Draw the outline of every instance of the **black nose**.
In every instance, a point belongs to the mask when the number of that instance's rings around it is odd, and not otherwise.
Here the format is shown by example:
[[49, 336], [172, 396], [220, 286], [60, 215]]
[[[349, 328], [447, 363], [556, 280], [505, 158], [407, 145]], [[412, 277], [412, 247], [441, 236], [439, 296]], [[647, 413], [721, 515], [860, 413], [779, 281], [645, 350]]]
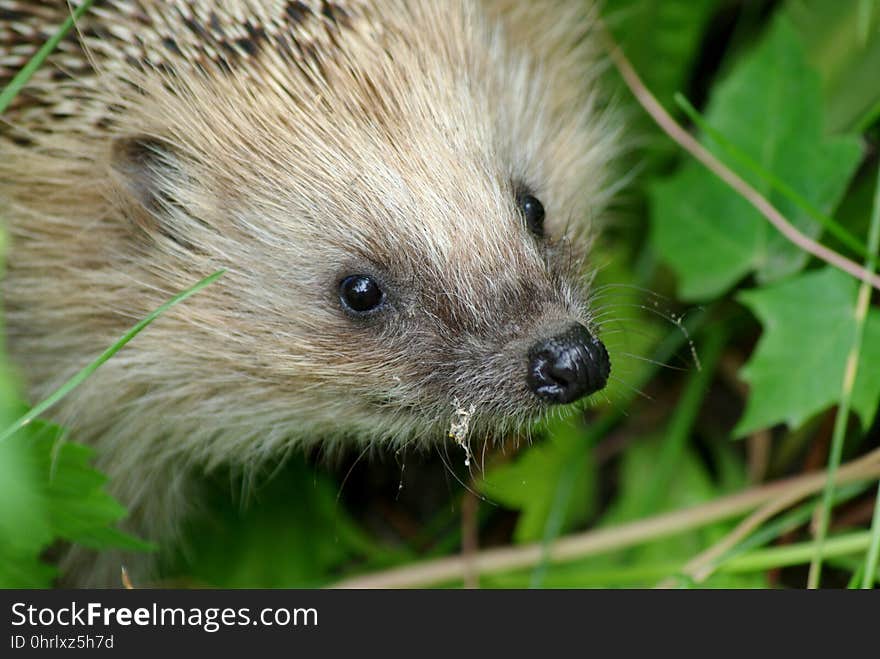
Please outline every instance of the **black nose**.
[[606, 384], [610, 371], [610, 361], [606, 348], [582, 324], [575, 324], [565, 332], [535, 344], [528, 353], [527, 385], [539, 397], [549, 403], [558, 404], [565, 404], [602, 389]]

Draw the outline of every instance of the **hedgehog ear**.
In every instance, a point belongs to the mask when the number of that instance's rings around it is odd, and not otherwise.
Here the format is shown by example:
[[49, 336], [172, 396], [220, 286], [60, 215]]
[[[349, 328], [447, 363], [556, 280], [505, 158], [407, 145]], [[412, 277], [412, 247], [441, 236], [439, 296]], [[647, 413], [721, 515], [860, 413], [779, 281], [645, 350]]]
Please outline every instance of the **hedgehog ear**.
[[132, 196], [149, 212], [154, 214], [161, 211], [171, 200], [171, 188], [175, 179], [179, 179], [181, 172], [181, 166], [172, 146], [163, 140], [149, 136], [130, 136], [116, 139], [112, 146], [110, 163], [113, 172], [126, 191]]

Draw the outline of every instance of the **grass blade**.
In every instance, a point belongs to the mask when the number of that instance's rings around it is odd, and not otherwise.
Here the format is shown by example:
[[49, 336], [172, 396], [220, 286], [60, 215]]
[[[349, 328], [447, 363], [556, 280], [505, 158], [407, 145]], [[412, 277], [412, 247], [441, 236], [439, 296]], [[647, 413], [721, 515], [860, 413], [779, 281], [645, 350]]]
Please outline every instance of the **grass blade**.
[[[777, 547], [755, 551], [732, 559], [719, 569], [719, 573], [751, 572], [802, 564], [810, 561], [814, 551], [814, 541]], [[828, 539], [825, 545], [825, 555], [829, 557], [844, 556], [862, 551], [869, 545], [869, 531], [853, 533]]]
[[726, 155], [760, 178], [774, 190], [783, 196], [820, 224], [843, 244], [863, 258], [868, 257], [868, 251], [859, 239], [832, 218], [823, 213], [790, 186], [745, 153], [718, 131], [711, 127], [699, 113], [682, 94], [676, 94], [675, 99], [678, 105], [698, 128], [721, 147]]
[[[656, 348], [649, 361], [653, 365], [639, 382], [634, 383], [632, 390], [626, 394], [627, 398], [613, 411], [602, 416], [586, 431], [582, 444], [585, 450], [592, 450], [598, 440], [609, 432], [625, 415], [624, 411], [637, 394], [665, 363], [694, 335], [711, 314], [711, 310], [701, 310], [688, 319], [685, 333], [679, 330], [671, 332]], [[560, 536], [565, 513], [571, 502], [570, 497], [577, 467], [581, 462], [575, 455], [562, 475], [557, 485], [551, 510], [546, 523], [544, 536], [542, 540], [542, 555], [533, 571], [530, 582], [530, 588], [541, 588], [550, 563], [550, 552], [554, 542]]]
[[[861, 587], [865, 589], [872, 588], [875, 583], [880, 563], [880, 485], [877, 491], [871, 529], [871, 542], [866, 554]], [[878, 180], [875, 195], [874, 205], [871, 223], [871, 244], [874, 250], [875, 262], [880, 244], [880, 169], [878, 169]]]
[[85, 380], [132, 339], [157, 318], [170, 308], [183, 301], [212, 283], [224, 274], [225, 270], [220, 270], [207, 277], [188, 289], [180, 293], [163, 304], [134, 326], [96, 359], [77, 373], [55, 391], [8, 427], [0, 435], [0, 444], [6, 440], [57, 403]]
[[880, 564], [880, 486], [878, 486], [871, 529], [871, 543], [866, 554], [862, 580], [861, 588], [866, 589], [872, 588], [876, 581], [878, 569], [878, 564]]
[[[823, 548], [829, 525], [835, 487], [835, 475], [841, 460], [853, 389], [858, 369], [859, 356], [863, 342], [864, 328], [872, 292], [870, 285], [861, 283], [856, 306], [856, 335], [848, 357], [833, 434], [828, 466], [828, 479], [825, 486], [814, 545], [814, 554], [810, 564], [807, 588], [816, 588], [820, 585], [823, 554]], [[871, 273], [875, 272], [880, 241], [880, 168], [878, 168], [878, 175], [868, 240], [868, 256], [865, 262], [865, 269]], [[868, 552], [868, 559], [874, 553], [875, 557], [873, 569], [865, 569], [867, 583], [872, 583], [876, 567], [876, 544], [880, 535], [880, 524], [877, 524], [878, 516], [876, 502], [872, 535], [874, 539]]]
[[59, 29], [37, 52], [0, 93], [0, 114], [2, 114], [33, 75], [76, 23], [90, 8], [95, 0], [85, 0], [65, 21]]
[[859, 43], [863, 48], [867, 45], [870, 33], [875, 0], [859, 0], [858, 11], [858, 29]]

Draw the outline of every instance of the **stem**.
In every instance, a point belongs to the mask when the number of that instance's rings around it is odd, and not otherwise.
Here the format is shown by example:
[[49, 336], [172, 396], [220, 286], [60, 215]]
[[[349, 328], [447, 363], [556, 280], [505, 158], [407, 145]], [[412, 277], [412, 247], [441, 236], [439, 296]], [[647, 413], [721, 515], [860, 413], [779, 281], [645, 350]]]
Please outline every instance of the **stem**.
[[[793, 488], [788, 493], [762, 506], [739, 524], [736, 528], [714, 545], [687, 563], [678, 573], [678, 577], [683, 577], [693, 583], [700, 583], [706, 580], [715, 572], [721, 570], [725, 563], [742, 551], [754, 546], [759, 546], [776, 537], [783, 532], [811, 518], [815, 508], [815, 503], [794, 511], [764, 528], [761, 532], [755, 532], [759, 527], [775, 515], [812, 493], [808, 488]], [[857, 488], [847, 493], [840, 492], [835, 496], [836, 502], [844, 500], [862, 490]], [[679, 579], [668, 578], [657, 585], [662, 588], [674, 587]]]
[[156, 309], [133, 327], [96, 359], [78, 372], [45, 399], [30, 410], [0, 433], [0, 443], [5, 441], [56, 404], [78, 386], [139, 333], [157, 318], [166, 311], [217, 280], [226, 270], [220, 270], [202, 280], [195, 285], [177, 295]]
[[[770, 499], [743, 521], [732, 531], [720, 541], [696, 557], [683, 568], [682, 573], [697, 582], [703, 581], [710, 576], [724, 556], [730, 552], [765, 522], [792, 505], [821, 489], [831, 478], [830, 473], [820, 484], [808, 483], [793, 486], [778, 496]], [[880, 461], [880, 450], [873, 452], [850, 464], [850, 468], [863, 464], [869, 464]], [[674, 579], [662, 582], [659, 587], [672, 587]]]
[[[805, 563], [809, 561], [812, 553], [812, 542], [802, 543], [744, 553], [719, 566], [717, 574], [761, 573], [767, 570]], [[652, 580], [664, 574], [674, 573], [679, 567], [675, 562], [642, 564], [622, 567], [615, 567], [586, 571], [580, 565], [577, 570], [577, 586], [582, 587], [605, 587], [609, 584], [637, 584]], [[840, 561], [841, 557], [850, 556], [862, 550], [868, 543], [867, 531], [839, 536], [829, 540], [826, 549], [827, 556]], [[500, 583], [490, 582], [491, 586], [509, 587], [510, 583], [499, 579]], [[861, 578], [861, 565], [859, 565], [857, 577]], [[556, 580], [558, 584], [562, 575], [558, 575]]]
[[861, 48], [865, 48], [868, 42], [870, 33], [872, 13], [872, 5], [874, 0], [859, 0], [857, 25], [858, 31], [859, 44]]
[[672, 118], [646, 87], [619, 48], [606, 31], [609, 55], [636, 99], [666, 134], [740, 195], [765, 217], [785, 238], [805, 251], [825, 262], [880, 290], [880, 277], [851, 260], [806, 236], [793, 225], [762, 195], [744, 180], [716, 158]]
[[[578, 559], [651, 541], [741, 515], [769, 501], [783, 497], [792, 490], [804, 491], [808, 494], [821, 490], [827, 478], [827, 474], [820, 472], [756, 487], [697, 506], [605, 529], [594, 530], [567, 536], [555, 542], [549, 553], [549, 559], [556, 562]], [[335, 588], [398, 588], [426, 586], [460, 579], [463, 573], [463, 562], [460, 556], [452, 556], [351, 578], [334, 584]], [[479, 574], [494, 574], [533, 566], [543, 558], [543, 543], [531, 544], [480, 551], [473, 559]], [[837, 481], [843, 483], [870, 480], [880, 477], [880, 448], [841, 468]]]
[[[814, 552], [813, 542], [803, 543], [771, 548], [736, 557], [726, 562], [719, 572], [752, 572], [805, 563], [810, 560]], [[826, 555], [830, 557], [850, 554], [862, 551], [867, 547], [870, 540], [870, 533], [866, 531], [837, 537], [827, 540], [825, 547]]]
[[[842, 387], [842, 394], [835, 421], [828, 467], [829, 478], [824, 491], [815, 540], [815, 551], [808, 575], [808, 588], [814, 589], [819, 586], [821, 578], [823, 547], [829, 526], [835, 485], [834, 476], [841, 461], [853, 390], [859, 366], [859, 359], [863, 342], [864, 330], [872, 292], [867, 283], [863, 282], [859, 290], [855, 313], [856, 328], [852, 347], [848, 356]], [[866, 271], [872, 273], [876, 270], [877, 253], [880, 246], [880, 167], [879, 169], [868, 239], [868, 254], [865, 264]], [[880, 529], [875, 525], [873, 532], [880, 535]], [[873, 572], [866, 569], [866, 576], [873, 577]], [[877, 514], [875, 503], [875, 519]]]
[[531, 575], [529, 587], [535, 589], [542, 587], [544, 578], [549, 567], [553, 543], [560, 535], [571, 500], [577, 478], [583, 471], [586, 455], [585, 451], [591, 451], [595, 445], [595, 436], [583, 444], [584, 450], [579, 451], [579, 455], [573, 456], [563, 470], [555, 489], [553, 503], [545, 525], [545, 530], [542, 545], [542, 554], [541, 559]]
[[878, 492], [875, 501], [875, 505], [871, 530], [872, 540], [866, 555], [863, 573], [863, 580], [861, 586], [864, 589], [872, 588], [877, 578], [878, 564], [880, 564], [880, 485], [878, 485]]
[[4, 112], [9, 105], [33, 75], [75, 24], [93, 4], [94, 0], [85, 0], [65, 21], [56, 33], [50, 38], [45, 43], [20, 71], [13, 78], [0, 94], [0, 113]]
[[[690, 317], [684, 327], [670, 333], [656, 348], [650, 359], [651, 366], [639, 381], [625, 395], [624, 400], [611, 411], [604, 415], [588, 429], [581, 444], [584, 450], [592, 450], [600, 438], [608, 434], [622, 418], [637, 394], [656, 373], [702, 325], [705, 319], [711, 315], [711, 309], [706, 309]], [[552, 507], [546, 523], [542, 544], [542, 557], [532, 575], [530, 582], [530, 588], [540, 588], [550, 562], [550, 554], [554, 541], [559, 537], [574, 488], [575, 477], [583, 466], [582, 455], [574, 455], [568, 463], [560, 477], [555, 490]]]
[[[863, 589], [872, 588], [875, 582], [880, 560], [880, 486], [878, 486], [878, 492], [876, 497], [871, 530], [872, 541], [866, 554], [862, 582], [861, 586]], [[880, 242], [880, 168], [878, 168], [878, 181], [875, 193], [875, 198], [870, 230], [871, 234], [870, 242], [873, 247], [875, 260]]]
[[478, 516], [479, 500], [471, 486], [464, 491], [461, 502], [461, 532], [462, 538], [461, 542], [462, 548], [461, 554], [466, 568], [464, 578], [465, 588], [479, 588], [479, 576], [473, 568], [473, 558], [479, 550], [479, 521]]
[[701, 370], [692, 374], [676, 406], [676, 411], [669, 425], [653, 475], [645, 496], [639, 503], [638, 511], [635, 516], [642, 517], [656, 510], [657, 503], [663, 500], [663, 491], [668, 488], [680, 463], [695, 421], [715, 372], [715, 367], [727, 340], [727, 333], [722, 325], [716, 325], [706, 334], [701, 353]]
[[728, 156], [761, 178], [773, 189], [797, 206], [804, 212], [818, 222], [836, 238], [863, 258], [868, 256], [867, 248], [851, 233], [832, 218], [823, 213], [782, 180], [744, 152], [708, 123], [682, 94], [676, 94], [675, 99], [679, 106], [697, 127], [720, 146]]

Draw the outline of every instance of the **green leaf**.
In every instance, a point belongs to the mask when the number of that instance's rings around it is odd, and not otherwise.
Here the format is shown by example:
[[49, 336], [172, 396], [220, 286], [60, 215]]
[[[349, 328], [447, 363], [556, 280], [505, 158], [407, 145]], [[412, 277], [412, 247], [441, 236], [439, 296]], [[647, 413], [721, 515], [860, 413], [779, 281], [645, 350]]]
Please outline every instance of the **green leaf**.
[[[620, 550], [564, 563], [550, 565], [542, 583], [543, 587], [648, 587], [676, 572], [694, 555], [722, 537], [731, 527], [734, 522], [726, 521]], [[658, 511], [681, 509], [708, 501], [724, 493], [741, 489], [746, 482], [745, 469], [727, 444], [713, 452], [713, 462], [719, 475], [713, 479], [694, 451], [685, 451], [678, 467], [677, 478], [664, 489], [655, 503]], [[664, 437], [659, 434], [651, 437], [641, 437], [625, 452], [616, 486], [618, 494], [598, 525], [608, 527], [643, 518], [643, 501], [651, 492], [654, 472], [663, 450]], [[766, 587], [766, 579], [760, 574], [715, 575], [701, 587]], [[481, 585], [485, 587], [528, 587], [531, 581], [528, 573], [518, 571], [509, 574], [481, 577]]]
[[61, 440], [62, 432], [60, 427], [37, 421], [0, 445], [0, 587], [49, 587], [56, 570], [38, 560], [42, 551], [58, 538], [100, 549], [114, 547], [137, 551], [149, 551], [152, 546], [116, 529], [115, 524], [125, 516], [125, 509], [104, 490], [107, 478], [88, 464], [94, 455], [92, 448]]
[[[819, 78], [807, 65], [803, 47], [789, 22], [782, 16], [755, 50], [745, 57], [714, 93], [706, 113], [706, 122], [761, 166], [786, 182], [791, 189], [823, 212], [829, 213], [835, 208], [860, 159], [861, 147], [855, 136], [825, 137], [821, 112], [822, 101]], [[689, 301], [717, 297], [753, 270], [760, 281], [774, 281], [802, 268], [808, 256], [777, 232], [754, 208], [696, 161], [689, 161], [676, 175], [654, 186], [651, 193], [653, 209], [653, 240], [657, 250], [679, 277], [680, 295]], [[773, 190], [770, 184], [751, 172], [739, 172], [805, 234], [818, 237], [822, 227], [796, 204]], [[703, 143], [716, 154], [723, 150], [705, 138]]]
[[392, 552], [376, 547], [350, 518], [337, 497], [338, 487], [334, 481], [301, 458], [292, 458], [279, 473], [253, 493], [253, 505], [241, 505], [231, 500], [228, 494], [230, 479], [218, 477], [215, 489], [209, 497], [208, 513], [190, 525], [186, 532], [188, 546], [185, 555], [179, 556], [171, 571], [214, 587], [233, 588], [287, 588], [320, 586], [333, 578], [343, 565], [368, 558], [378, 558], [379, 563], [389, 564], [401, 559]]
[[[124, 517], [126, 511], [104, 489], [107, 478], [89, 465], [94, 454], [91, 448], [63, 440], [64, 432], [60, 427], [36, 419], [10, 434], [0, 444], [0, 588], [17, 587], [49, 587], [56, 574], [55, 568], [43, 562], [40, 556], [58, 538], [100, 549], [113, 547], [133, 550], [149, 550], [151, 546], [116, 529], [114, 524]], [[9, 429], [27, 408], [20, 401], [19, 388], [9, 369], [4, 355], [0, 352], [0, 428]], [[3, 333], [0, 325], [0, 340]]]
[[70, 378], [46, 398], [27, 411], [13, 423], [7, 425], [0, 433], [0, 443], [5, 441], [21, 429], [26, 427], [56, 404], [87, 379], [102, 365], [119, 351], [130, 341], [166, 311], [208, 286], [224, 274], [226, 270], [219, 270], [162, 304], [147, 316], [132, 327], [100, 355]]
[[594, 320], [599, 327], [599, 335], [608, 350], [612, 367], [612, 376], [602, 393], [593, 397], [592, 402], [597, 405], [619, 405], [629, 397], [647, 375], [653, 366], [647, 357], [672, 325], [666, 318], [671, 315], [668, 301], [637, 286], [621, 283], [638, 281], [629, 257], [622, 247], [597, 244], [591, 253], [591, 261], [599, 266], [593, 283], [590, 304]]
[[[718, 474], [713, 478], [695, 450], [684, 451], [678, 466], [677, 477], [663, 490], [654, 505], [654, 510], [658, 512], [683, 509], [709, 501], [726, 493], [741, 489], [746, 482], [745, 468], [728, 446], [716, 446], [712, 458]], [[624, 456], [619, 479], [620, 494], [603, 517], [599, 525], [607, 527], [642, 518], [644, 496], [651, 494], [654, 471], [664, 449], [665, 435], [641, 438]], [[592, 561], [594, 569], [600, 564], [619, 567], [676, 561], [681, 565], [698, 553], [719, 540], [731, 529], [732, 521], [725, 521], [680, 534], [652, 541], [626, 551], [602, 557], [602, 562]], [[746, 586], [749, 584], [724, 582], [706, 585]], [[678, 570], [673, 570], [662, 576], [668, 576]]]
[[[739, 299], [755, 313], [764, 327], [764, 332], [752, 357], [742, 371], [742, 376], [750, 385], [751, 389], [745, 413], [735, 429], [737, 437], [782, 422], [796, 428], [812, 415], [839, 401], [847, 357], [853, 344], [856, 328], [855, 312], [858, 282], [835, 269], [826, 269], [805, 274], [777, 285], [740, 294]], [[872, 307], [868, 312], [858, 373], [854, 386], [852, 404], [864, 427], [869, 427], [880, 399], [880, 311]]]
[[647, 85], [663, 104], [670, 104], [674, 93], [681, 90], [695, 61], [694, 55], [699, 44], [703, 29], [714, 10], [718, 5], [718, 0], [607, 0], [603, 5], [603, 12], [615, 38]]
[[787, 4], [787, 11], [807, 47], [809, 60], [821, 76], [828, 128], [833, 131], [850, 130], [876, 119], [880, 110], [880, 76], [876, 75], [880, 67], [880, 5], [874, 0], [862, 0], [847, 2], [829, 2], [825, 0], [790, 0]]
[[18, 441], [0, 444], [0, 588], [31, 587], [49, 587], [55, 572], [51, 567], [40, 562], [39, 553], [52, 541], [53, 535], [47, 510], [39, 489], [40, 475], [31, 457], [31, 448]]
[[594, 509], [596, 498], [596, 469], [590, 448], [584, 445], [584, 429], [570, 417], [550, 425], [547, 439], [523, 452], [515, 461], [490, 470], [479, 484], [479, 489], [492, 501], [521, 512], [514, 535], [515, 542], [535, 541], [542, 538], [557, 497], [557, 486], [564, 474], [571, 473], [571, 488], [568, 505], [560, 508], [564, 515], [560, 531], [564, 532], [584, 521]]
[[151, 551], [152, 545], [120, 531], [113, 526], [126, 516], [126, 509], [104, 490], [108, 478], [90, 465], [95, 451], [90, 447], [64, 440], [62, 427], [39, 421], [31, 425], [31, 435], [27, 441], [32, 444], [31, 456], [37, 470], [43, 477], [43, 491], [53, 536], [98, 549], [113, 547], [135, 551]]

